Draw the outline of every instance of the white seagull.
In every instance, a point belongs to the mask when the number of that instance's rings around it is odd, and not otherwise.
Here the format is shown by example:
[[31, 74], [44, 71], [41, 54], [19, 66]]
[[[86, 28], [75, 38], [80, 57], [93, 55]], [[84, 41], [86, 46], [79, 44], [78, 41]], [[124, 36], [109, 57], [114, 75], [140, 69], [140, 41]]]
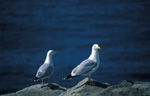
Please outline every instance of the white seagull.
[[92, 46], [92, 50], [91, 54], [88, 59], [87, 59], [83, 61], [76, 67], [72, 70], [71, 74], [64, 78], [64, 80], [67, 79], [71, 79], [71, 78], [83, 75], [87, 75], [88, 76], [88, 80], [90, 83], [90, 75], [98, 69], [100, 63], [99, 52], [98, 54], [98, 49], [102, 49], [97, 45], [99, 44], [95, 44]]
[[54, 67], [52, 57], [53, 55], [58, 53], [58, 52], [51, 50], [50, 49], [47, 53], [47, 54], [44, 64], [41, 65], [38, 70], [34, 79], [34, 81], [39, 81], [41, 79], [43, 85], [43, 79], [48, 78], [48, 82], [49, 84], [49, 79], [51, 75], [52, 75], [54, 71]]

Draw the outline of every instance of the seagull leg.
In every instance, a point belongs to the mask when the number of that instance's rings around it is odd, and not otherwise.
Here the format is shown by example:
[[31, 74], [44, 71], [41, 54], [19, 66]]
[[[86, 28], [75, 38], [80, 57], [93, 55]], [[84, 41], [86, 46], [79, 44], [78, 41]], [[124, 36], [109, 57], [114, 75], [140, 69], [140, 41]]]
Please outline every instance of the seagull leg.
[[91, 83], [91, 79], [89, 74], [88, 77], [88, 82]]
[[48, 84], [50, 84], [50, 76], [48, 79]]
[[43, 86], [43, 77], [41, 80], [42, 82], [41, 82]]
[[88, 77], [88, 83], [91, 85], [95, 85], [93, 86], [97, 85], [93, 82], [92, 83], [90, 76], [92, 74], [89, 74]]

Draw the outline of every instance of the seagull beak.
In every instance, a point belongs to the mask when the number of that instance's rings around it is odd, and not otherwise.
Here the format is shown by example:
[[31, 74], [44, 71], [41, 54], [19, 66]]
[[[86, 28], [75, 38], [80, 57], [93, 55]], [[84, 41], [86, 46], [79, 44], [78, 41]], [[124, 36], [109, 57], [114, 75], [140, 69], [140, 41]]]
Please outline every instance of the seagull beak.
[[97, 47], [97, 49], [101, 49], [101, 47]]
[[55, 54], [58, 54], [58, 52], [55, 52]]

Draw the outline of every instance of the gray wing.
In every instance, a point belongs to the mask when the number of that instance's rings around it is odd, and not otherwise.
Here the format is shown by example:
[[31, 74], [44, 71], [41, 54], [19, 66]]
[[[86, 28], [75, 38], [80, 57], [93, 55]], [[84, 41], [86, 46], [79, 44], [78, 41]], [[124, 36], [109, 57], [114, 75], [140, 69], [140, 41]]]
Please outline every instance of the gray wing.
[[76, 67], [72, 70], [71, 75], [75, 76], [79, 75], [83, 75], [87, 74], [91, 71], [93, 71], [91, 70], [97, 66], [97, 63], [92, 60], [89, 60], [87, 59], [82, 62]]
[[44, 65], [41, 65], [37, 72], [36, 77], [41, 78], [42, 78], [52, 75], [52, 74], [54, 70], [53, 66], [51, 66], [47, 64], [42, 64]]

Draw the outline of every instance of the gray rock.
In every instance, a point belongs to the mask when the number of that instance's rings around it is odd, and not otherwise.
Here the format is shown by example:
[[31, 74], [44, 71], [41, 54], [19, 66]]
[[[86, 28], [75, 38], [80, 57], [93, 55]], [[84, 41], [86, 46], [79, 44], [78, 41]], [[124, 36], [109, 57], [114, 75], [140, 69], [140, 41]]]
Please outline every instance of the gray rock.
[[66, 88], [62, 87], [57, 84], [53, 83], [53, 84], [46, 85], [38, 84], [28, 87], [16, 92], [17, 93], [13, 93], [4, 95], [1, 96], [57, 96], [63, 92], [66, 91]]
[[71, 88], [67, 89], [58, 85], [59, 84], [53, 84], [42, 86], [44, 85], [39, 84], [28, 87], [14, 93], [3, 95], [1, 96], [150, 96], [150, 82], [133, 82], [125, 81], [125, 80], [120, 83], [115, 85], [111, 85], [107, 83], [102, 83], [92, 79], [92, 84], [88, 82], [88, 80], [86, 77], [85, 79], [81, 81], [75, 86]]
[[92, 83], [91, 85], [88, 81], [88, 78], [85, 78], [85, 79], [81, 81], [75, 86], [69, 89], [65, 92], [60, 95], [61, 96], [97, 96], [94, 94], [99, 93], [103, 90], [109, 86], [109, 84], [105, 83], [101, 83], [92, 79], [91, 81]]
[[97, 95], [95, 96], [100, 96], [98, 95], [105, 96], [150, 96], [150, 82], [136, 82], [122, 81], [121, 83], [116, 85], [112, 85], [107, 88], [101, 93], [100, 93]]

